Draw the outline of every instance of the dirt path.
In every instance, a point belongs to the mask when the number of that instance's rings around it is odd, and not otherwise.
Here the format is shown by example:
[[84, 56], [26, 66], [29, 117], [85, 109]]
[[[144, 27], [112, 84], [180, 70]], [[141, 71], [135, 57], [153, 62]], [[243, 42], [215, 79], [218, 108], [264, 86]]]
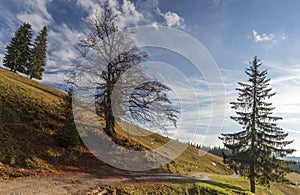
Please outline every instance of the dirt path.
[[92, 189], [94, 189], [102, 185], [110, 185], [118, 183], [123, 182], [150, 180], [166, 180], [175, 179], [182, 180], [186, 179], [197, 180], [207, 180], [209, 177], [190, 177], [171, 174], [161, 173], [132, 173], [125, 177], [118, 177], [100, 178], [94, 175], [82, 173], [78, 173], [80, 174], [73, 175], [50, 177], [46, 177], [42, 178], [34, 177], [21, 178], [13, 180], [0, 180], [0, 195], [12, 194], [16, 195], [18, 194], [27, 195], [38, 194], [47, 195], [51, 195], [84, 194]]
[[90, 174], [79, 173], [75, 175], [62, 176], [39, 178], [33, 177], [23, 178], [12, 180], [8, 180], [0, 181], [0, 195], [12, 194], [19, 195], [19, 194], [26, 195], [39, 194], [44, 195], [59, 195], [76, 194], [80, 194], [80, 195], [84, 194], [92, 188], [101, 185], [113, 184], [124, 181], [128, 180], [128, 178], [119, 178], [115, 177], [111, 178], [98, 178]]

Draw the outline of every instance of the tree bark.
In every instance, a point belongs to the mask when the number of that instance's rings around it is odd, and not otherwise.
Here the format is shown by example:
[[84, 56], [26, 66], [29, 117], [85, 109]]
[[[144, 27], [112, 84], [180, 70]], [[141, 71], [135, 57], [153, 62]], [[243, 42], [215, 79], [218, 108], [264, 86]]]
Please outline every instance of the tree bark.
[[253, 83], [253, 95], [252, 120], [252, 127], [251, 131], [252, 135], [251, 142], [251, 154], [250, 158], [251, 162], [250, 167], [250, 189], [252, 193], [255, 193], [255, 168], [254, 161], [255, 155], [253, 151], [255, 151], [255, 147], [256, 131], [256, 108], [257, 104], [256, 100], [257, 92], [257, 80], [256, 76], [257, 72], [257, 63], [255, 59], [254, 64], [254, 71], [255, 71]]
[[115, 128], [114, 130], [115, 123], [115, 119], [112, 108], [111, 103], [111, 95], [109, 91], [106, 98], [105, 116], [105, 120], [106, 124], [105, 131], [109, 137], [110, 135], [112, 138], [115, 134]]
[[254, 173], [255, 175], [254, 168], [254, 163], [251, 163], [250, 168], [250, 191], [253, 193], [255, 193], [255, 182]]

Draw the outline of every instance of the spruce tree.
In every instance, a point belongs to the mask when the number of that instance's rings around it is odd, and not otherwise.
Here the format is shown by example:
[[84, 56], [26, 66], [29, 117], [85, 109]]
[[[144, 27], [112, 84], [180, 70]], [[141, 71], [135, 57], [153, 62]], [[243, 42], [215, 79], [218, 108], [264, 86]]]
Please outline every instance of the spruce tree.
[[7, 52], [3, 60], [3, 65], [9, 68], [10, 68], [10, 70], [14, 72], [18, 71], [24, 73], [26, 73], [26, 67], [28, 67], [30, 56], [30, 49], [32, 34], [31, 24], [27, 23], [23, 23], [18, 29], [15, 33], [15, 35], [12, 39], [10, 43], [6, 48]]
[[28, 65], [27, 69], [27, 73], [30, 77], [30, 79], [34, 78], [38, 79], [42, 79], [42, 75], [44, 71], [44, 67], [46, 66], [46, 62], [47, 44], [47, 30], [46, 26], [44, 26], [35, 39], [33, 46], [33, 47], [31, 50], [31, 55], [30, 62]]
[[250, 182], [250, 188], [251, 192], [255, 193], [255, 181], [269, 186], [271, 181], [284, 181], [284, 175], [292, 170], [288, 166], [294, 163], [282, 160], [283, 157], [294, 152], [294, 149], [285, 149], [285, 147], [293, 142], [285, 140], [288, 134], [281, 128], [277, 126], [276, 121], [283, 119], [279, 117], [272, 116], [274, 108], [268, 100], [276, 94], [271, 92], [272, 88], [268, 85], [270, 80], [267, 76], [267, 70], [260, 71], [263, 62], [256, 57], [254, 57], [253, 61], [250, 62], [250, 66], [245, 72], [249, 78], [247, 83], [238, 83], [240, 87], [236, 89], [239, 93], [239, 95], [236, 102], [231, 102], [232, 107], [236, 112], [236, 116], [231, 116], [232, 119], [242, 125], [242, 129], [240, 132], [227, 134], [223, 134], [220, 138], [224, 143], [224, 146], [230, 150], [230, 154], [224, 156], [224, 161], [235, 171], [241, 175], [249, 178]]

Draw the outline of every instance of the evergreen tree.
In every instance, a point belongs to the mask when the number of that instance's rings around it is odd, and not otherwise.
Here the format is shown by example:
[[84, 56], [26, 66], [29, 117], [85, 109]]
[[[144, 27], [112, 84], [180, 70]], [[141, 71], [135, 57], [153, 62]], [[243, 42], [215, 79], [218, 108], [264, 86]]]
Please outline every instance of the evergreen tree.
[[44, 71], [44, 68], [46, 64], [47, 43], [47, 29], [45, 25], [43, 28], [37, 36], [34, 42], [33, 47], [31, 50], [31, 55], [30, 62], [28, 65], [27, 69], [27, 73], [30, 77], [30, 79], [34, 78], [38, 79], [42, 79], [42, 75]]
[[250, 66], [245, 72], [249, 78], [247, 83], [238, 83], [240, 87], [236, 89], [239, 93], [239, 95], [236, 102], [231, 102], [232, 107], [236, 112], [236, 116], [230, 117], [244, 127], [240, 132], [229, 134], [224, 134], [219, 138], [224, 141], [224, 146], [232, 152], [224, 157], [224, 161], [229, 164], [230, 167], [238, 173], [249, 178], [250, 182], [250, 188], [251, 192], [255, 193], [255, 182], [269, 185], [270, 181], [284, 181], [284, 175], [292, 170], [288, 167], [294, 162], [288, 162], [280, 159], [283, 157], [294, 152], [294, 149], [285, 149], [286, 146], [293, 142], [284, 140], [288, 134], [283, 131], [283, 129], [277, 126], [276, 121], [283, 118], [272, 116], [272, 113], [275, 108], [267, 100], [276, 94], [271, 92], [272, 89], [269, 84], [270, 79], [267, 78], [267, 70], [259, 70], [263, 62], [256, 57], [254, 57], [253, 61], [250, 62]]
[[30, 56], [30, 48], [32, 33], [31, 24], [27, 23], [23, 23], [18, 29], [15, 34], [10, 43], [6, 48], [7, 52], [3, 60], [3, 65], [9, 68], [14, 72], [19, 71], [19, 72], [26, 73], [26, 67], [28, 67]]

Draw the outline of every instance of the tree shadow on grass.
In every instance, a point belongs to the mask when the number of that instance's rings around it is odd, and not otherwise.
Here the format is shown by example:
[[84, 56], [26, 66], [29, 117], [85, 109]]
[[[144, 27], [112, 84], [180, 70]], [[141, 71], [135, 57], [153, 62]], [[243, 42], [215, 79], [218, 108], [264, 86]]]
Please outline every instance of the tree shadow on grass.
[[224, 189], [225, 188], [230, 189], [236, 191], [244, 191], [246, 190], [240, 187], [225, 183], [218, 182], [209, 180], [205, 181], [199, 181], [199, 182], [205, 183], [219, 187]]
[[203, 183], [218, 187], [224, 189], [228, 189], [237, 193], [243, 194], [247, 191], [246, 190], [240, 187], [225, 183], [218, 182], [214, 181], [208, 180], [201, 181], [192, 179], [171, 179], [169, 180], [159, 180], [162, 182], [168, 182], [174, 184], [181, 184], [179, 185], [190, 184]]

